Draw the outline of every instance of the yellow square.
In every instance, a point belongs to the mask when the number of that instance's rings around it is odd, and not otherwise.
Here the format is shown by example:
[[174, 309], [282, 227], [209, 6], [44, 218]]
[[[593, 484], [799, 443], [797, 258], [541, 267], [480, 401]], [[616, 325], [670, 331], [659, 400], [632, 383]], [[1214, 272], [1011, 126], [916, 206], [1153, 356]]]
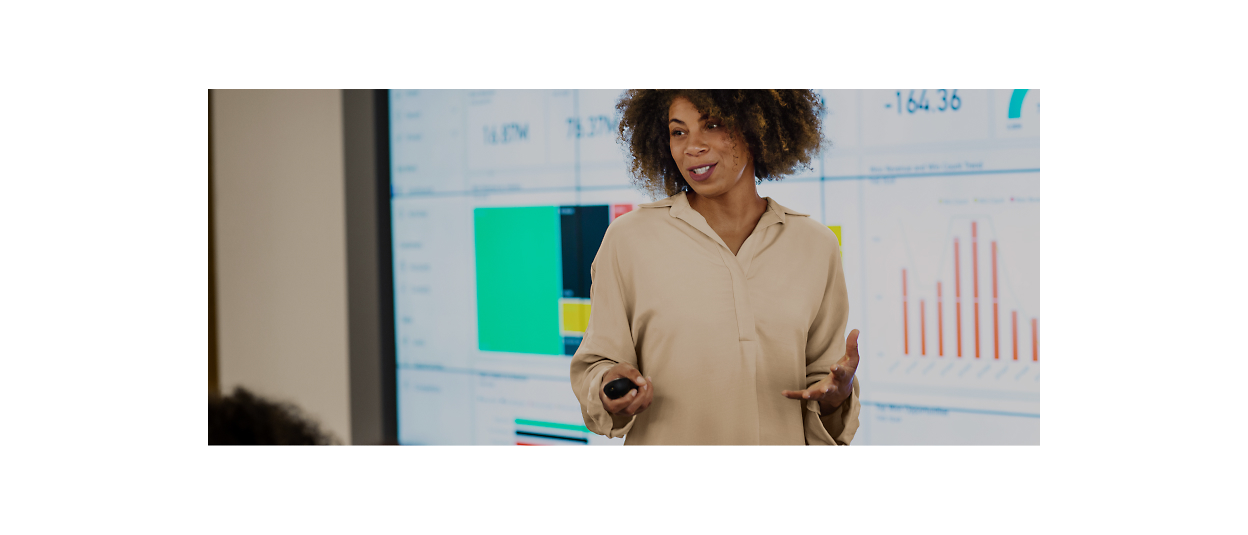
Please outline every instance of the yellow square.
[[579, 332], [584, 333], [587, 329], [590, 310], [590, 305], [581, 303], [562, 303], [563, 319], [563, 330], [570, 332]]

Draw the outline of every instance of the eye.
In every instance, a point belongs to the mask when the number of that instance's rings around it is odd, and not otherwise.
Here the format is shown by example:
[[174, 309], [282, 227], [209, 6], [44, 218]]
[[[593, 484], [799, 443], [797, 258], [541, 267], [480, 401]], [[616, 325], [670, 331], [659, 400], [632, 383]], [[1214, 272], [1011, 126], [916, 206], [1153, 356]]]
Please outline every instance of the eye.
[[710, 129], [719, 128], [721, 125], [718, 123], [707, 123], [706, 128]]
[[677, 130], [671, 132], [671, 136], [674, 137], [681, 135], [685, 134], [683, 133], [685, 132]]

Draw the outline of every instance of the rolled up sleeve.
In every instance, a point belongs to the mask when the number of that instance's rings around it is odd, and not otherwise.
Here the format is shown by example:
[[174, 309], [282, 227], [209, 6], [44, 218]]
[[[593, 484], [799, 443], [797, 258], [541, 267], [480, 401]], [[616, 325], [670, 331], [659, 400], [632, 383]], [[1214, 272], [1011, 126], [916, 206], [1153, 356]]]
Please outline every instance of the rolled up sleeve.
[[630, 322], [631, 294], [627, 287], [627, 282], [620, 272], [615, 241], [610, 226], [591, 265], [590, 316], [585, 334], [579, 347], [572, 358], [570, 372], [572, 387], [579, 402], [586, 427], [592, 432], [614, 438], [622, 437], [627, 434], [636, 418], [613, 415], [605, 409], [598, 394], [605, 374], [614, 365], [622, 362], [638, 367]]
[[[851, 396], [837, 408], [828, 414], [820, 414], [819, 419], [821, 424], [833, 440], [834, 445], [849, 445], [858, 429], [861, 406], [859, 399], [859, 391], [860, 387], [859, 380], [855, 377], [852, 384]], [[820, 411], [816, 401], [814, 411]]]
[[[828, 277], [820, 307], [808, 332], [806, 350], [806, 388], [828, 377], [831, 367], [844, 356], [846, 343], [845, 338], [848, 319], [848, 297], [839, 248], [835, 236], [830, 236], [834, 244], [829, 260]], [[820, 414], [819, 403], [813, 399], [806, 403], [806, 440], [808, 444], [848, 445], [857, 431], [860, 411], [859, 382], [856, 376], [852, 384], [851, 396], [829, 415]]]

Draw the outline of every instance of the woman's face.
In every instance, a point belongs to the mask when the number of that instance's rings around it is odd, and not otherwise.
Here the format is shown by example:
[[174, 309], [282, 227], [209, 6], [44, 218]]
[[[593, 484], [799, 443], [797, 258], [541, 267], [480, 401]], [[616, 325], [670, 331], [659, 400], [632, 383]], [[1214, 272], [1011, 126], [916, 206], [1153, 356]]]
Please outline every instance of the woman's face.
[[699, 196], [715, 197], [730, 190], [744, 179], [748, 182], [754, 179], [754, 169], [751, 154], [742, 137], [731, 132], [719, 122], [720, 118], [704, 116], [685, 97], [676, 97], [670, 105], [668, 126], [671, 154], [685, 180]]

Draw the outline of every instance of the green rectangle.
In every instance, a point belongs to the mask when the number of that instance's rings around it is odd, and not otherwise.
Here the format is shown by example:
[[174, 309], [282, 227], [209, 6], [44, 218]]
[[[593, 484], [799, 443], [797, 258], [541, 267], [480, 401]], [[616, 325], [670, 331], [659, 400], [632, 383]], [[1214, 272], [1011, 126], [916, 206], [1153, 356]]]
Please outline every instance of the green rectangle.
[[586, 426], [581, 425], [557, 423], [522, 419], [516, 419], [515, 422], [518, 425], [524, 425], [557, 429], [580, 431], [587, 433], [591, 433]]
[[474, 210], [474, 239], [477, 289], [478, 329], [479, 349], [487, 351], [500, 351], [547, 355], [563, 355], [564, 351], [559, 325], [558, 299], [562, 291], [561, 242], [558, 207], [552, 206], [529, 207], [479, 208]]

